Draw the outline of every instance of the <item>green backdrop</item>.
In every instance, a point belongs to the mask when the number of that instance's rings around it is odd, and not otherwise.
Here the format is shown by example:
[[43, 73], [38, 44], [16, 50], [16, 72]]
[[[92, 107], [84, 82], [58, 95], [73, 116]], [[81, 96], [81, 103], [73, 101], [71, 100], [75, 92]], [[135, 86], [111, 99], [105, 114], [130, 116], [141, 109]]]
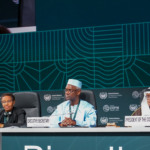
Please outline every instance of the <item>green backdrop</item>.
[[81, 80], [83, 83], [83, 88], [86, 89], [112, 88], [139, 87], [149, 86], [150, 80], [150, 61], [149, 57], [150, 53], [150, 22], [142, 23], [128, 24], [93, 27], [77, 28], [76, 29], [54, 30], [32, 33], [28, 33], [4, 35], [0, 35], [0, 83], [0, 92], [12, 91], [37, 90], [35, 91], [48, 90], [59, 90], [64, 89], [66, 82], [69, 78], [75, 78]]
[[[138, 96], [136, 101], [133, 100], [132, 93], [140, 93], [143, 88], [150, 86], [150, 36], [149, 1], [132, 1], [119, 0], [113, 2], [104, 0], [100, 1], [96, 0], [92, 1], [86, 1], [86, 6], [84, 1], [64, 1], [62, 2], [58, 0], [52, 1], [47, 0], [43, 1], [36, 0], [36, 20], [37, 32], [16, 34], [0, 35], [0, 92], [33, 91], [38, 91], [41, 97], [42, 115], [51, 114], [56, 107], [56, 105], [63, 101], [63, 93], [62, 91], [65, 87], [66, 83], [69, 78], [75, 78], [81, 80], [83, 83], [83, 89], [89, 89], [93, 90], [96, 97], [96, 101], [98, 106], [98, 119], [99, 123], [106, 122], [109, 117], [118, 118], [123, 126], [124, 115], [129, 115], [139, 106], [140, 100]], [[117, 96], [117, 103], [111, 99], [104, 101], [100, 99], [99, 94], [102, 92], [109, 95], [109, 91], [123, 95], [124, 96]], [[60, 94], [59, 100], [57, 101], [46, 102], [43, 97], [44, 93], [56, 96]], [[118, 115], [118, 108], [121, 113]], [[110, 112], [105, 112], [108, 108]], [[116, 111], [112, 112], [113, 108]], [[127, 111], [130, 106], [131, 109]]]

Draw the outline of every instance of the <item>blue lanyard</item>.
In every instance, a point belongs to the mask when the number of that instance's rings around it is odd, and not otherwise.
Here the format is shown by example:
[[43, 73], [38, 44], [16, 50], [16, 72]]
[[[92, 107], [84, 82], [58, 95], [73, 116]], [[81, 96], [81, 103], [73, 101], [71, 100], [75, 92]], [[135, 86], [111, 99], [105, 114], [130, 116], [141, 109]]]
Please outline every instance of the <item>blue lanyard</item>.
[[73, 119], [72, 118], [71, 105], [72, 104], [69, 105], [70, 117], [72, 120], [75, 120], [78, 110], [80, 103], [80, 99], [76, 109]]

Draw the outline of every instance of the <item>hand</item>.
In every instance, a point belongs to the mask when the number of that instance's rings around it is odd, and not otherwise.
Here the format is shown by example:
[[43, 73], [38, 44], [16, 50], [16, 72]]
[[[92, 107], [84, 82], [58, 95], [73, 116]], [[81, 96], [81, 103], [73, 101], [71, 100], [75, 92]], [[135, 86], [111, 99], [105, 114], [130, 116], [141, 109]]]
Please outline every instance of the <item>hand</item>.
[[60, 124], [61, 127], [73, 126], [76, 125], [76, 121], [75, 121], [70, 118], [65, 117], [65, 118]]
[[3, 128], [4, 126], [5, 125], [0, 123], [0, 128]]

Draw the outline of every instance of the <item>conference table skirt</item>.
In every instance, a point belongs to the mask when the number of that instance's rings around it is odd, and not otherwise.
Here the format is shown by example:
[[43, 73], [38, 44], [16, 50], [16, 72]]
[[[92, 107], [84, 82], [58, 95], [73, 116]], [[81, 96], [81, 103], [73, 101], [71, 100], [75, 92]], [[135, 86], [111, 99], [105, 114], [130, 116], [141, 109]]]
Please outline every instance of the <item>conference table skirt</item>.
[[60, 150], [85, 150], [83, 149], [90, 150], [131, 150], [135, 149], [144, 150], [149, 150], [150, 144], [150, 129], [147, 127], [133, 127], [135, 128], [127, 127], [116, 127], [118, 128], [112, 127], [98, 127], [94, 128], [6, 128], [0, 129], [0, 150], [7, 150], [11, 149], [20, 150]]

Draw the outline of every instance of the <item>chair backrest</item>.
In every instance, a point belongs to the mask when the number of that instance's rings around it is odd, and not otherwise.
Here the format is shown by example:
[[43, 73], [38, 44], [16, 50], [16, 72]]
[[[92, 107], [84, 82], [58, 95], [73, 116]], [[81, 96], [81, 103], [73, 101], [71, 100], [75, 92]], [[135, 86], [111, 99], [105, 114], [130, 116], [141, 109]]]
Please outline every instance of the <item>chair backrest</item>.
[[89, 90], [81, 90], [80, 99], [84, 100], [88, 102], [94, 106], [96, 110], [97, 106], [96, 108], [96, 102], [95, 97], [93, 91]]
[[12, 94], [15, 96], [15, 101], [16, 101], [14, 106], [20, 108], [24, 109], [26, 113], [26, 117], [40, 117], [41, 115], [41, 111], [40, 102], [39, 95], [35, 92], [16, 92]]

